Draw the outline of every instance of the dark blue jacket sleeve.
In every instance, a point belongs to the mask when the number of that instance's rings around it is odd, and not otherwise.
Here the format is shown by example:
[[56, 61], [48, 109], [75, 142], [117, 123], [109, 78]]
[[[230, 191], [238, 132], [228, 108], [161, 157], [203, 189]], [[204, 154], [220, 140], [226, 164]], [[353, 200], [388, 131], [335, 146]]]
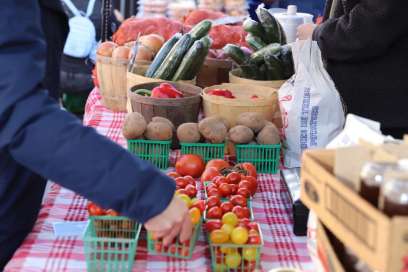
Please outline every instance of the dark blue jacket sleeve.
[[40, 26], [39, 8], [36, 0], [3, 0], [0, 12], [0, 79], [0, 149], [7, 149], [15, 160], [29, 169], [68, 188], [101, 205], [106, 208], [112, 208], [123, 214], [143, 222], [163, 211], [171, 200], [175, 187], [174, 182], [152, 166], [136, 158], [121, 147], [96, 133], [94, 129], [83, 127], [75, 117], [60, 109], [47, 94], [41, 85], [45, 69], [45, 47]]

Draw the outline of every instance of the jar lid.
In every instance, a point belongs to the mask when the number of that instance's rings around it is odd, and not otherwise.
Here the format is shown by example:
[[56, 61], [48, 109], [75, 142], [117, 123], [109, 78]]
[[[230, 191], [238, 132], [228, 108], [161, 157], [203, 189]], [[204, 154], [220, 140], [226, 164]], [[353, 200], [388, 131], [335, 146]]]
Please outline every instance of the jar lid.
[[381, 190], [383, 195], [387, 200], [395, 203], [404, 205], [408, 205], [408, 178], [403, 178], [397, 177], [399, 178], [392, 177], [394, 178], [387, 179], [383, 185]]
[[369, 161], [371, 162], [366, 162], [363, 166], [360, 175], [360, 179], [366, 184], [370, 186], [381, 186], [381, 185], [384, 181], [384, 175], [385, 171], [396, 167], [396, 164], [392, 163], [384, 162], [377, 162]]

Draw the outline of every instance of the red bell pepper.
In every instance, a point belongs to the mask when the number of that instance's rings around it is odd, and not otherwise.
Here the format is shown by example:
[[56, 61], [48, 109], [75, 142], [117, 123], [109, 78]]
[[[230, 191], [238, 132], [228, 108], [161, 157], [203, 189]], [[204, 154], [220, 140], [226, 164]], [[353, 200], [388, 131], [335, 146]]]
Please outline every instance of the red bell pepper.
[[260, 98], [256, 95], [254, 95], [250, 98], [253, 99], [255, 99]]
[[207, 92], [209, 93], [207, 94], [212, 95], [219, 96], [227, 98], [234, 99], [235, 97], [232, 93], [232, 92], [226, 89], [214, 89]]
[[151, 97], [156, 98], [179, 98], [183, 97], [183, 93], [179, 91], [173, 86], [171, 84], [165, 83], [163, 83], [156, 87], [152, 90], [152, 94]]

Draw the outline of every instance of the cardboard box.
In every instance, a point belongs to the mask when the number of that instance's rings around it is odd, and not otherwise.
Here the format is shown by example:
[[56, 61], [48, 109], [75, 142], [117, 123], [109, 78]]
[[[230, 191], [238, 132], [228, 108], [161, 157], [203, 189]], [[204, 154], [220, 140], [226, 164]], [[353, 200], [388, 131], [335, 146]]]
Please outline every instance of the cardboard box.
[[327, 228], [342, 242], [355, 252], [357, 256], [373, 268], [385, 272], [404, 271], [408, 264], [408, 217], [396, 217], [390, 218], [371, 205], [354, 191], [334, 176], [333, 171], [335, 163], [335, 150], [311, 150], [305, 152], [302, 159], [301, 182], [301, 200], [308, 208], [312, 209]]
[[320, 265], [325, 272], [346, 272], [345, 268], [344, 268], [338, 255], [337, 248], [334, 248], [331, 241], [330, 242], [329, 234], [321, 222], [318, 222], [317, 227], [317, 248]]

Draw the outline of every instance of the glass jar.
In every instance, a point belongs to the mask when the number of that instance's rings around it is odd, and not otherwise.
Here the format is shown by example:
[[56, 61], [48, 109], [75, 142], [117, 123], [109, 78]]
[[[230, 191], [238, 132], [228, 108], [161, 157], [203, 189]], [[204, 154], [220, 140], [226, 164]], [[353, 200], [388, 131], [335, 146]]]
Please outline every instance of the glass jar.
[[381, 185], [383, 184], [384, 180], [384, 173], [388, 170], [396, 167], [396, 164], [391, 163], [377, 162], [368, 162], [364, 164], [360, 174], [361, 185], [360, 188], [360, 195], [373, 205], [373, 206], [378, 207], [378, 203], [379, 199]]
[[391, 217], [394, 216], [408, 216], [408, 176], [406, 177], [393, 177], [386, 180], [383, 185], [381, 189], [382, 199], [382, 209], [384, 213]]

